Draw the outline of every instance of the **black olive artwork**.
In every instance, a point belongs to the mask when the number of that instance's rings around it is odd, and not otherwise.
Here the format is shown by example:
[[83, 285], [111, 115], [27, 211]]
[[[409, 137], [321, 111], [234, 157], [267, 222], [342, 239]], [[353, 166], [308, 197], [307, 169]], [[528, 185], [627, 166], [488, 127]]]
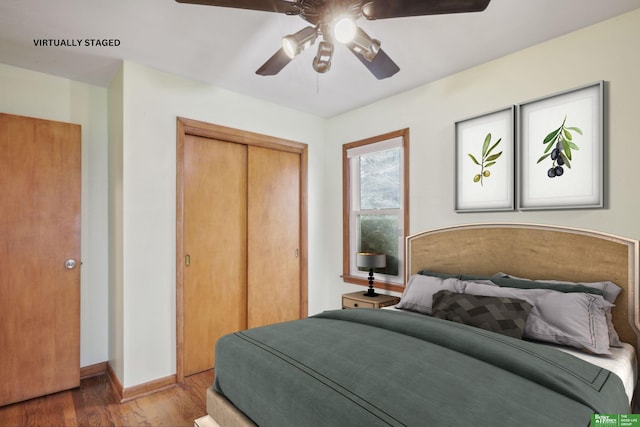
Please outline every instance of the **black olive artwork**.
[[566, 126], [567, 115], [565, 117], [560, 127], [551, 132], [544, 138], [543, 143], [545, 146], [544, 154], [537, 160], [537, 165], [547, 159], [552, 161], [551, 167], [546, 171], [549, 178], [561, 177], [565, 172], [565, 167], [571, 170], [571, 162], [573, 159], [572, 151], [576, 151], [580, 149], [575, 142], [574, 133], [581, 135], [583, 134], [581, 129], [577, 127], [570, 127]]

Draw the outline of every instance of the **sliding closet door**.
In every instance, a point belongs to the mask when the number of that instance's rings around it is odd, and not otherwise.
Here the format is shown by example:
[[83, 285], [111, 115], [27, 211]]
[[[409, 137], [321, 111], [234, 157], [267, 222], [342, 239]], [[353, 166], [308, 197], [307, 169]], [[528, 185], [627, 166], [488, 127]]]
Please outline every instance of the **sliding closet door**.
[[301, 318], [300, 251], [300, 206], [301, 154], [252, 146], [249, 147], [248, 168], [249, 187], [248, 192], [248, 327], [254, 327]]
[[78, 386], [80, 381], [80, 259], [81, 130], [79, 125], [0, 114], [0, 389], [0, 406]]
[[305, 144], [264, 135], [178, 117], [177, 161], [177, 263], [176, 270], [177, 378], [180, 382], [185, 376], [214, 367], [214, 350], [216, 341], [224, 334], [244, 329], [304, 317], [307, 312], [307, 268], [306, 197], [307, 149]]
[[219, 140], [187, 135], [184, 142], [184, 326], [184, 373], [188, 375], [212, 368], [214, 364], [214, 347], [217, 339], [223, 335], [246, 328], [247, 208], [247, 146]]

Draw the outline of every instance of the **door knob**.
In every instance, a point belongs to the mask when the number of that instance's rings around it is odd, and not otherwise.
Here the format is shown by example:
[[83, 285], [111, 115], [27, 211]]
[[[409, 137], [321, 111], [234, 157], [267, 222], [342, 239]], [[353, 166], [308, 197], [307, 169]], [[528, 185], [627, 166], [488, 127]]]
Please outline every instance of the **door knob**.
[[77, 264], [76, 260], [72, 259], [67, 259], [64, 264], [65, 268], [69, 269], [73, 269], [75, 268]]

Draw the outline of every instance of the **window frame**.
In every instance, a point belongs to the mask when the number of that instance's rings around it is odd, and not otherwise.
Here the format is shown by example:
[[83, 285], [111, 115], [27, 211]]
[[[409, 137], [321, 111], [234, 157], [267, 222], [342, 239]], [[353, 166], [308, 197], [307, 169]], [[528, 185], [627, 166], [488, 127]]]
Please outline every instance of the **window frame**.
[[[348, 151], [357, 148], [378, 143], [397, 138], [401, 139], [400, 147], [402, 151], [401, 165], [402, 169], [401, 174], [402, 185], [401, 192], [402, 206], [399, 220], [403, 226], [402, 238], [398, 248], [399, 257], [401, 261], [398, 267], [402, 283], [398, 283], [378, 280], [374, 284], [374, 288], [402, 292], [406, 283], [405, 270], [406, 261], [405, 256], [405, 243], [409, 230], [409, 166], [410, 160], [409, 151], [409, 129], [405, 128], [369, 138], [344, 144], [342, 151], [343, 193], [343, 272], [342, 277], [344, 282], [365, 286], [368, 286], [367, 272], [359, 276], [354, 275], [351, 271], [351, 264], [355, 256], [352, 249], [352, 238], [358, 234], [357, 224], [352, 224], [351, 218], [352, 194], [352, 173]], [[378, 151], [382, 151], [389, 148], [382, 148]], [[382, 209], [379, 213], [385, 213]]]

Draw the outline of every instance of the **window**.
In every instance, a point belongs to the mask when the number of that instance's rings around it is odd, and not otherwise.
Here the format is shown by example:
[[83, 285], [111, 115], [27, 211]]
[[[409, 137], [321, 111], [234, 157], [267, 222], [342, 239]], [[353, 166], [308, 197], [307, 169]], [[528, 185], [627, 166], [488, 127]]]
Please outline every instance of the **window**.
[[368, 271], [360, 271], [356, 265], [356, 252], [371, 252], [386, 254], [386, 267], [375, 270], [375, 287], [401, 291], [404, 283], [404, 241], [408, 227], [408, 200], [409, 130], [406, 129], [343, 145], [343, 279], [347, 282], [368, 285]]

